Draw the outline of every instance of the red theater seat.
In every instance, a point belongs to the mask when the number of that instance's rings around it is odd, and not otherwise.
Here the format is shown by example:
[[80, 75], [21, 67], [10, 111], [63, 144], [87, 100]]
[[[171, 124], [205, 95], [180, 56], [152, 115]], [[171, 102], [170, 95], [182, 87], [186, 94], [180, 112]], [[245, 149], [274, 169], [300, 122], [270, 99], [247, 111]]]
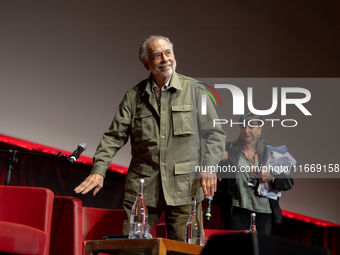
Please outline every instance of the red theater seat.
[[4, 253], [23, 254], [27, 255], [34, 254], [40, 254], [45, 255], [49, 254], [50, 236], [52, 214], [54, 194], [51, 190], [45, 188], [16, 186], [6, 186], [0, 185], [0, 252]]
[[86, 240], [91, 240], [102, 239], [103, 236], [112, 235], [122, 235], [122, 229], [125, 214], [124, 210], [91, 208], [89, 207], [83, 207], [80, 199], [72, 197], [60, 197], [56, 196], [54, 202], [54, 206], [52, 224], [51, 239], [50, 254], [79, 255], [83, 254]]
[[[59, 254], [68, 255], [80, 255], [84, 254], [84, 249], [87, 240], [97, 240], [102, 239], [103, 236], [114, 235], [122, 235], [123, 222], [125, 217], [125, 210], [109, 209], [103, 209], [88, 207], [83, 207], [80, 199], [72, 197], [66, 197], [56, 196], [54, 200], [54, 204], [52, 222], [51, 238], [50, 251], [50, 255], [55, 255]], [[157, 224], [152, 228], [151, 233], [154, 237], [161, 237], [166, 238], [166, 228], [164, 223]], [[164, 222], [164, 218], [163, 214], [157, 223]]]

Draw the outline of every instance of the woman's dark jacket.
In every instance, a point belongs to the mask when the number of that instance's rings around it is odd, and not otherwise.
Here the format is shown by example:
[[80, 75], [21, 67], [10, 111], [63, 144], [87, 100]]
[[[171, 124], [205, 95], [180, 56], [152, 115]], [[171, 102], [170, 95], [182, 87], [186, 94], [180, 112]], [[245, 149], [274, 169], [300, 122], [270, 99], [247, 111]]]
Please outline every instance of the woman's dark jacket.
[[[233, 198], [235, 190], [235, 183], [236, 173], [231, 172], [227, 172], [219, 175], [222, 180], [220, 188], [221, 188], [220, 207], [221, 216], [222, 220], [226, 223], [230, 221], [231, 216], [233, 208]], [[244, 147], [236, 145], [230, 146], [230, 143], [226, 143], [226, 151], [228, 151], [228, 161], [221, 161], [219, 165], [222, 167], [230, 165], [230, 167], [234, 166], [237, 168], [240, 155]], [[294, 183], [292, 178], [289, 175], [283, 178], [275, 178], [274, 182], [270, 184], [272, 188], [276, 190], [283, 191], [291, 189]], [[282, 213], [281, 209], [279, 205], [279, 197], [278, 200], [269, 199], [270, 204], [272, 212], [274, 224], [280, 224], [282, 221]], [[258, 162], [262, 162], [263, 153], [258, 155]]]

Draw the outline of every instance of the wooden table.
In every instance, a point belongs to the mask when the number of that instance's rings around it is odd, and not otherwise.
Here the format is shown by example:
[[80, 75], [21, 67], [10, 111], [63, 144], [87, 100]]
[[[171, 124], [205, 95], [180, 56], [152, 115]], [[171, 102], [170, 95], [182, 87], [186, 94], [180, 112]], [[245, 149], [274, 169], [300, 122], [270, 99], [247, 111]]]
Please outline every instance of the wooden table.
[[176, 252], [184, 254], [195, 254], [199, 255], [202, 251], [203, 247], [199, 246], [200, 245], [188, 244], [183, 242], [160, 238], [154, 238], [150, 239], [123, 239], [101, 240], [92, 240], [86, 241], [85, 251], [85, 255], [89, 255], [96, 254], [100, 252], [112, 254], [120, 254], [122, 250], [127, 254], [131, 254], [127, 250], [134, 251], [136, 255], [140, 249], [141, 252], [148, 249], [148, 253], [154, 255], [164, 255], [169, 254], [168, 251]]

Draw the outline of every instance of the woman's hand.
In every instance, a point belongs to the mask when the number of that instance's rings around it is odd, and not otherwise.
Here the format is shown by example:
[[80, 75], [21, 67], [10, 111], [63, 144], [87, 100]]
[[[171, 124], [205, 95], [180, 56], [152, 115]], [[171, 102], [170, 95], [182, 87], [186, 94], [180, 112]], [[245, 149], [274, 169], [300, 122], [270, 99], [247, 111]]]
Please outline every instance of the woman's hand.
[[226, 151], [225, 150], [221, 158], [221, 161], [227, 161], [228, 159], [228, 152]]
[[274, 177], [272, 173], [266, 168], [268, 167], [261, 167], [261, 169], [259, 175], [260, 182], [272, 182], [274, 181]]

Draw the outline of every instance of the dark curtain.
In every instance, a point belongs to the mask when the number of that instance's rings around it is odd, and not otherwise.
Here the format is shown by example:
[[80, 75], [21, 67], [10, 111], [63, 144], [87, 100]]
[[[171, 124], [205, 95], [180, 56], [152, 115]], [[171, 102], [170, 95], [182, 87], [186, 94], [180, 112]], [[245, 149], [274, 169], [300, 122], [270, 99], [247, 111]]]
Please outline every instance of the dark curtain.
[[322, 247], [330, 250], [332, 255], [340, 254], [340, 247], [339, 243], [340, 239], [340, 227], [326, 226], [319, 226], [312, 223], [307, 222], [285, 217], [284, 216], [281, 224], [274, 227], [273, 234], [274, 235], [303, 243]]
[[76, 194], [73, 189], [80, 184], [90, 173], [92, 166], [80, 163], [69, 164], [67, 160], [59, 157], [51, 156], [49, 154], [39, 155], [27, 155], [24, 153], [40, 153], [37, 151], [32, 151], [16, 146], [0, 142], [0, 150], [5, 152], [0, 153], [0, 184], [5, 186], [5, 180], [8, 167], [8, 156], [6, 151], [11, 150], [18, 150], [18, 160], [13, 166], [10, 185], [21, 186], [27, 186], [44, 187], [52, 190], [56, 196], [69, 196], [76, 197], [82, 200], [84, 206], [111, 209], [122, 209], [125, 179], [126, 175], [108, 170], [104, 182], [104, 186], [94, 198], [92, 191], [85, 195]]

